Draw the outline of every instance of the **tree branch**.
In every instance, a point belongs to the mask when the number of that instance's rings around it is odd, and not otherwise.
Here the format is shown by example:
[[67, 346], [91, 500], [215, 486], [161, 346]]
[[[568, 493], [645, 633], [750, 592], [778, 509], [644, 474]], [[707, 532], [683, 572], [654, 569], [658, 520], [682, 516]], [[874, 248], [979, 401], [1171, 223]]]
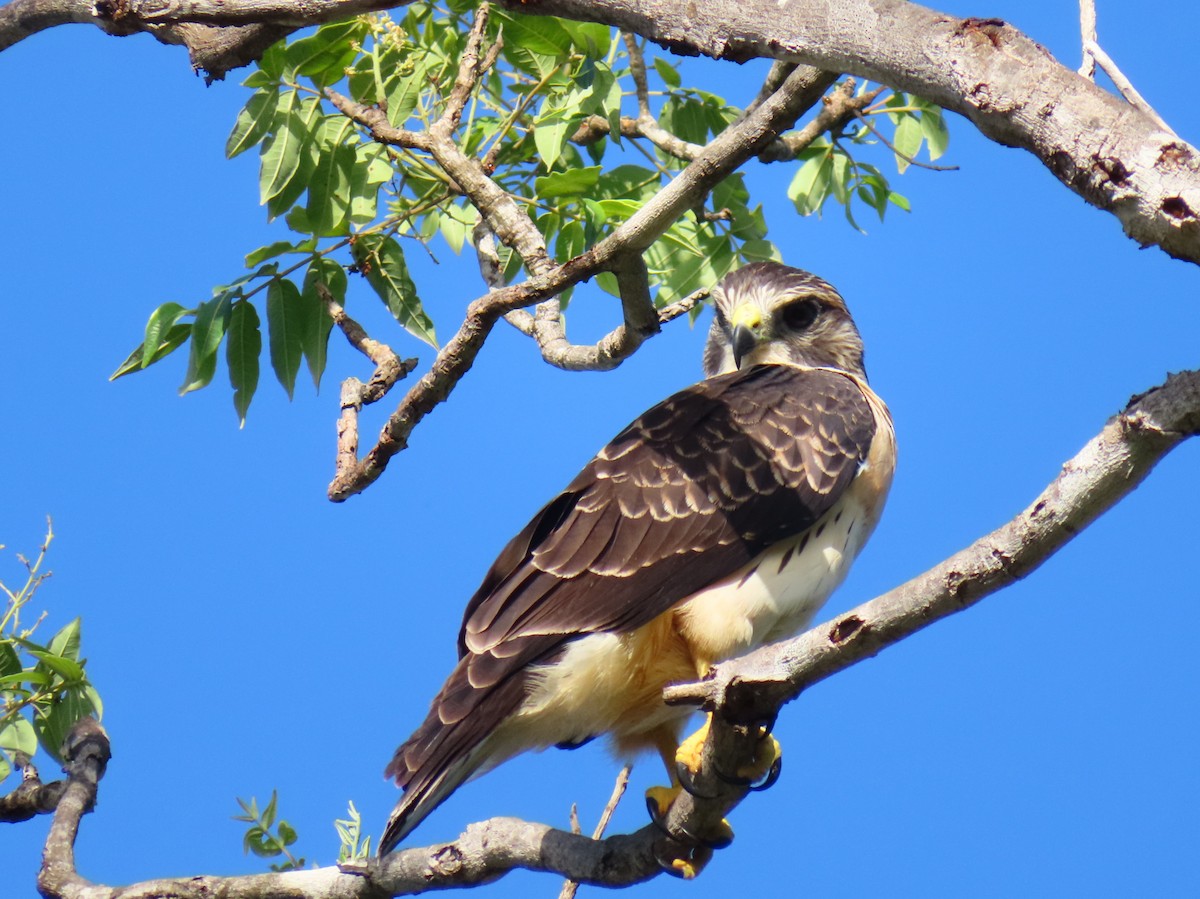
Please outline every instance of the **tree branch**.
[[851, 74], [915, 94], [969, 118], [986, 136], [1004, 145], [1023, 148], [1037, 156], [1061, 182], [1096, 207], [1115, 214], [1129, 236], [1143, 245], [1157, 245], [1173, 257], [1200, 263], [1200, 152], [1164, 130], [1159, 123], [1056, 62], [1042, 47], [1000, 20], [958, 19], [904, 0], [793, 0], [781, 5], [771, 0], [712, 0], [700, 4], [685, 0], [504, 0], [504, 5], [521, 12], [599, 22], [645, 37], [678, 52], [741, 61], [754, 57], [773, 58]]
[[66, 786], [65, 781], [55, 781], [47, 784], [42, 782], [38, 771], [31, 761], [21, 753], [17, 753], [16, 763], [21, 768], [22, 782], [15, 790], [0, 798], [0, 823], [15, 823], [28, 820], [39, 814], [47, 814], [54, 811]]

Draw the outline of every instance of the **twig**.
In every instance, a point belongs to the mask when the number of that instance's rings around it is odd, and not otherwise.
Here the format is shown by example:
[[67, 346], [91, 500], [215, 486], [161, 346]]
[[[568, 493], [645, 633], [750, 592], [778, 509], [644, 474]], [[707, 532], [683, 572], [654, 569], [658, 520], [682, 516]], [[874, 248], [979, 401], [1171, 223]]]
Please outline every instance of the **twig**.
[[337, 427], [335, 470], [340, 471], [356, 464], [359, 443], [358, 418], [361, 408], [382, 399], [396, 382], [411, 373], [417, 365], [417, 359], [412, 358], [402, 361], [387, 345], [370, 338], [358, 322], [348, 315], [323, 282], [317, 281], [316, 291], [325, 304], [330, 317], [343, 333], [350, 344], [377, 365], [367, 384], [354, 377], [347, 378], [342, 383], [339, 397], [340, 411]]
[[[617, 806], [621, 800], [627, 788], [632, 765], [627, 762], [618, 773], [612, 792], [592, 835], [592, 840], [600, 840], [603, 836], [606, 829]], [[579, 883], [569, 879], [564, 884], [559, 895], [559, 899], [573, 899], [577, 892]], [[576, 806], [572, 804], [572, 833], [580, 833]]]
[[1078, 72], [1083, 77], [1094, 82], [1096, 59], [1088, 47], [1089, 43], [1094, 44], [1097, 40], [1095, 0], [1080, 0], [1080, 24], [1082, 47], [1082, 62]]
[[446, 102], [446, 107], [439, 124], [448, 134], [454, 131], [460, 123], [463, 110], [480, 77], [495, 60], [499, 49], [496, 45], [480, 64], [480, 51], [490, 12], [490, 4], [482, 1], [476, 10], [453, 88]]
[[942, 166], [921, 162], [910, 156], [900, 151], [856, 108], [852, 114], [896, 155], [903, 159], [910, 165], [934, 171], [959, 171], [959, 166]]
[[1104, 52], [1094, 40], [1086, 40], [1083, 45], [1087, 51], [1095, 60], [1116, 86], [1126, 101], [1149, 117], [1162, 129], [1174, 136], [1175, 132], [1140, 94], [1117, 66], [1115, 62]]
[[710, 287], [705, 287], [673, 303], [664, 306], [658, 310], [659, 324], [665, 324], [674, 319], [690, 312], [697, 306], [707, 299], [710, 293]]

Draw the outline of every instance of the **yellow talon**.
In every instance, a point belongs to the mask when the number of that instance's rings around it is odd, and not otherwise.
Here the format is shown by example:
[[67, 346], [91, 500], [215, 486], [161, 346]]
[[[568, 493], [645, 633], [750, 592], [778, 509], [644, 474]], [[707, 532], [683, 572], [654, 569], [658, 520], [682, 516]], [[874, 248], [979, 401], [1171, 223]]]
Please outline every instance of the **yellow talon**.
[[648, 807], [652, 816], [659, 820], [664, 818], [675, 799], [681, 792], [681, 787], [677, 786], [670, 787], [658, 786], [649, 788], [645, 794]]
[[706, 718], [704, 723], [699, 729], [680, 744], [676, 752], [675, 757], [677, 764], [681, 765], [694, 775], [700, 771], [703, 748], [709, 734], [711, 723], [711, 712]]
[[694, 879], [712, 858], [712, 850], [704, 847], [696, 847], [690, 858], [676, 858], [671, 861], [670, 865], [672, 873], [686, 880]]

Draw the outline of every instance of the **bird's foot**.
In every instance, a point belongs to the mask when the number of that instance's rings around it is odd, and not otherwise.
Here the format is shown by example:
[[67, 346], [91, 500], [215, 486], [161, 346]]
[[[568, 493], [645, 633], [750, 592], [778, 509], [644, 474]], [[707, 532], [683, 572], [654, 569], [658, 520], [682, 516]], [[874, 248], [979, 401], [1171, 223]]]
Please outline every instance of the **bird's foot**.
[[723, 818], [712, 832], [699, 834], [680, 828], [678, 833], [667, 828], [666, 821], [670, 808], [683, 790], [680, 786], [668, 787], [653, 787], [646, 791], [647, 808], [653, 823], [675, 844], [672, 848], [679, 850], [669, 855], [656, 855], [656, 860], [665, 871], [684, 879], [692, 879], [701, 871], [711, 858], [714, 850], [729, 846], [733, 839], [733, 829]]

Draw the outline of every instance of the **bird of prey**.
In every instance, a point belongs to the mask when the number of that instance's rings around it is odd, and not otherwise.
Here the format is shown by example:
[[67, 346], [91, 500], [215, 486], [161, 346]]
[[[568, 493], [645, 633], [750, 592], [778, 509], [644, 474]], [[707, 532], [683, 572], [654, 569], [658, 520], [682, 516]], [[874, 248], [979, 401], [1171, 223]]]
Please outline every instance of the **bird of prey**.
[[379, 852], [387, 853], [464, 781], [525, 750], [576, 745], [606, 734], [620, 755], [654, 748], [673, 769], [680, 730], [690, 710], [664, 705], [663, 687], [703, 677], [711, 665], [805, 628], [839, 582], [875, 527], [892, 479], [896, 450], [890, 414], [866, 382], [861, 338], [842, 298], [830, 284], [806, 271], [766, 261], [732, 272], [711, 290], [715, 314], [702, 359], [706, 378], [651, 408], [617, 435], [501, 552], [467, 606], [458, 640], [458, 660], [420, 727], [398, 748], [385, 773], [405, 790], [381, 837]]

